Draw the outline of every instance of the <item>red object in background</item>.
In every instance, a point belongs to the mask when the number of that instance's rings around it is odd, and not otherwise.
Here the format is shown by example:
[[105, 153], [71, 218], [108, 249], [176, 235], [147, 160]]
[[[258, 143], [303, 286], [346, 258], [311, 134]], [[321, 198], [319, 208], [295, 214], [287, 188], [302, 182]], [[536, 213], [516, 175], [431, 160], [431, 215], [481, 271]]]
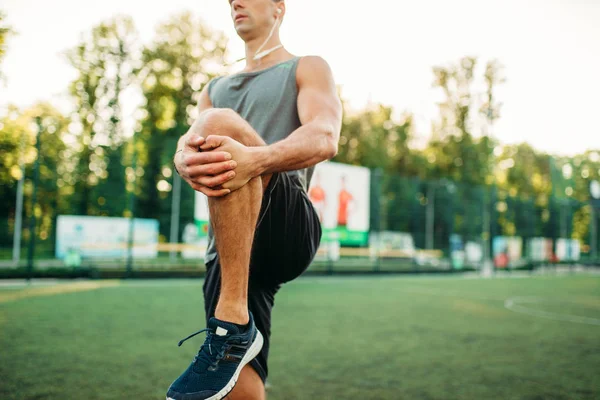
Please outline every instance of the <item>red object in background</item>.
[[505, 268], [507, 267], [509, 262], [509, 258], [507, 254], [505, 253], [499, 253], [494, 259], [494, 265], [498, 268]]
[[343, 188], [339, 195], [338, 219], [338, 226], [346, 226], [348, 221], [348, 206], [349, 202], [353, 200], [352, 194], [345, 190]]

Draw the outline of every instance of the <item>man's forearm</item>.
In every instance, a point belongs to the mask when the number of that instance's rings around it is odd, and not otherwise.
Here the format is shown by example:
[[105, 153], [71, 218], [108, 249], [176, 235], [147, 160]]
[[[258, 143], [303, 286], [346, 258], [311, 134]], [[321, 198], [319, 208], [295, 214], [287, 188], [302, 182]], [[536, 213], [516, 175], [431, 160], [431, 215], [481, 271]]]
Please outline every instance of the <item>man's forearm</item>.
[[259, 165], [259, 175], [265, 174], [302, 169], [312, 166], [320, 162], [333, 158], [337, 153], [337, 146], [339, 134], [330, 124], [317, 121], [314, 121], [300, 127], [286, 138], [280, 141], [267, 146], [258, 147], [254, 148], [257, 153]]

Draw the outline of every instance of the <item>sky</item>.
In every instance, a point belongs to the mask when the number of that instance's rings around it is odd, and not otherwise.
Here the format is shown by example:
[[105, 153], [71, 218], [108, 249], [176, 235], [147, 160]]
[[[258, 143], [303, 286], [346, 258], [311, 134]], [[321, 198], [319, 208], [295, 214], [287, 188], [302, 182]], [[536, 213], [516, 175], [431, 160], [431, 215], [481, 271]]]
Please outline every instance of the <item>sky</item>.
[[[321, 55], [331, 66], [337, 84], [342, 87], [342, 95], [355, 110], [369, 104], [380, 103], [393, 107], [398, 115], [407, 110], [415, 115], [415, 131], [421, 142], [427, 137], [438, 114], [436, 103], [441, 100], [439, 91], [432, 87], [432, 66], [451, 64], [465, 56], [477, 56], [482, 65], [490, 59], [498, 59], [505, 67], [506, 82], [498, 90], [498, 98], [503, 104], [501, 117], [493, 129], [494, 136], [503, 143], [528, 142], [538, 149], [558, 155], [571, 155], [590, 149], [600, 149], [600, 27], [600, 0], [372, 0], [368, 1], [328, 0], [286, 0], [287, 14], [281, 30], [282, 41], [289, 51], [298, 55]], [[243, 44], [235, 33], [230, 19], [228, 0], [174, 0], [164, 1], [120, 0], [0, 0], [0, 8], [7, 13], [7, 22], [19, 33], [8, 42], [9, 50], [2, 67], [6, 80], [0, 84], [0, 109], [10, 103], [25, 107], [39, 100], [49, 100], [64, 109], [69, 106], [66, 88], [75, 75], [61, 53], [77, 44], [81, 34], [96, 24], [117, 14], [132, 15], [143, 41], [150, 42], [157, 24], [176, 13], [189, 9], [213, 28], [224, 32], [230, 39], [228, 47], [231, 60], [243, 57]]]

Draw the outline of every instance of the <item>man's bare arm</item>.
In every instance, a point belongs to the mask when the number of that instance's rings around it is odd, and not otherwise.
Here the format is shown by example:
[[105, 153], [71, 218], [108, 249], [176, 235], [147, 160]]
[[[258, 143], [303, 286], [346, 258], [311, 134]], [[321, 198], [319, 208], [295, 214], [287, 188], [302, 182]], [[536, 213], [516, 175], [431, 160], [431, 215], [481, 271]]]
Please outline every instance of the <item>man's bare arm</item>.
[[287, 138], [267, 146], [253, 148], [258, 153], [257, 158], [260, 166], [259, 170], [260, 174], [294, 170], [306, 168], [334, 157], [337, 153], [342, 117], [342, 107], [336, 89], [331, 70], [326, 62], [321, 57], [305, 57], [301, 60], [297, 70], [298, 98], [298, 111], [302, 126], [290, 134]]

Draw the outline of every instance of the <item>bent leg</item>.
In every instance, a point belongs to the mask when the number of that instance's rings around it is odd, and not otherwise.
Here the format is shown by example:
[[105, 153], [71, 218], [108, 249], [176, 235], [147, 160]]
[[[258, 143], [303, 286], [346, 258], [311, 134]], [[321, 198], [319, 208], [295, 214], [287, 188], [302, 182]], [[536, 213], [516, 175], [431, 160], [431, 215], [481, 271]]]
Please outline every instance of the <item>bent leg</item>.
[[[212, 134], [230, 137], [243, 144], [250, 147], [265, 146], [266, 144], [249, 123], [233, 110], [227, 109], [212, 108], [202, 112], [191, 127], [190, 131], [204, 137], [206, 137]], [[263, 191], [267, 186], [271, 177], [271, 174], [262, 175]]]
[[[214, 232], [216, 247], [220, 258], [221, 270], [221, 287], [219, 300], [214, 314], [218, 319], [243, 325], [248, 322], [248, 281], [250, 257], [258, 216], [260, 211], [263, 193], [272, 175], [270, 175], [251, 179], [245, 186], [223, 197], [209, 197], [208, 202], [211, 223]], [[247, 146], [260, 146], [266, 144], [246, 121], [233, 111], [224, 109], [211, 109], [203, 113], [192, 126], [193, 131], [205, 137], [212, 134], [228, 136]]]

